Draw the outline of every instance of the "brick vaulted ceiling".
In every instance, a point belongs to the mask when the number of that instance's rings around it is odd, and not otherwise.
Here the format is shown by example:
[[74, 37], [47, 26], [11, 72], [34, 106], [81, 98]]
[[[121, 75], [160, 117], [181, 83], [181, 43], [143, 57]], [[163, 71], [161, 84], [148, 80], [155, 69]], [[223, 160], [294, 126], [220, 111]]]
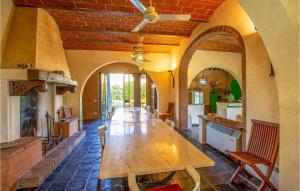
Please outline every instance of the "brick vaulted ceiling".
[[[134, 7], [129, 0], [13, 0], [14, 4], [18, 6], [27, 6], [45, 8], [52, 16], [58, 24], [65, 49], [110, 50], [133, 51], [133, 45], [138, 42], [139, 33], [133, 33], [130, 31], [142, 21], [143, 17], [139, 10]], [[146, 25], [142, 31], [146, 51], [153, 52], [170, 52], [173, 46], [178, 46], [181, 40], [190, 36], [195, 27], [201, 22], [208, 22], [215, 10], [226, 0], [152, 0], [152, 4], [156, 9], [159, 14], [165, 13], [168, 14], [191, 14], [191, 21], [159, 21], [155, 23]], [[140, 0], [146, 7], [149, 6], [149, 0]], [[214, 39], [207, 43], [214, 43], [218, 39]], [[205, 47], [214, 47], [209, 44]], [[219, 39], [218, 44], [222, 43]], [[202, 49], [206, 49], [203, 45]]]

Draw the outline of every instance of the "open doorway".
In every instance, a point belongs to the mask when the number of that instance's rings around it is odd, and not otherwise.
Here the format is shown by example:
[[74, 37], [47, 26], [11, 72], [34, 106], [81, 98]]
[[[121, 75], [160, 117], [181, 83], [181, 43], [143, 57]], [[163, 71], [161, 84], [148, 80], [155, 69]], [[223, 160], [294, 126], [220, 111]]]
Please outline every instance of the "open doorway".
[[135, 74], [113, 73], [100, 73], [100, 93], [99, 91], [100, 103], [101, 119], [108, 119], [108, 114], [112, 109], [112, 108], [116, 109], [122, 107], [126, 108], [131, 107], [145, 107], [147, 103], [147, 74]]
[[236, 120], [238, 116], [242, 116], [243, 107], [242, 102], [242, 92], [239, 84], [237, 80], [228, 72], [222, 69], [218, 68], [207, 68], [198, 73], [195, 77], [191, 82], [188, 89], [188, 110], [189, 120], [191, 125], [199, 125], [199, 120], [198, 116], [210, 113], [216, 113], [220, 116], [224, 118], [232, 120]]

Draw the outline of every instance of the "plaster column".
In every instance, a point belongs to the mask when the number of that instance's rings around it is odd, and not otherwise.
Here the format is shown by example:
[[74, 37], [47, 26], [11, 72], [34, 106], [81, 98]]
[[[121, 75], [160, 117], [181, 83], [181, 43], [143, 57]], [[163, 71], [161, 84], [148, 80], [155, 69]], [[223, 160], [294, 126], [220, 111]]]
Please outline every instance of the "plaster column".
[[141, 74], [133, 74], [134, 80], [134, 107], [141, 107]]

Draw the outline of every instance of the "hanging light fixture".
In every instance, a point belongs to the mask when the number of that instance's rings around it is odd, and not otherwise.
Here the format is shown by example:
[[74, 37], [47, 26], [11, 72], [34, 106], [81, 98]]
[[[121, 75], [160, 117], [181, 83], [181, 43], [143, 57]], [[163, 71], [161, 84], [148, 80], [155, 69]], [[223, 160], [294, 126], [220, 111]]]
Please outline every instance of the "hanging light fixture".
[[143, 44], [143, 40], [144, 38], [141, 34], [140, 32], [139, 41], [134, 47], [134, 51], [131, 56], [132, 56], [132, 60], [138, 65], [139, 70], [142, 70], [143, 68], [143, 63], [146, 62], [150, 62], [150, 60], [147, 60], [145, 55], [147, 54], [144, 50]]
[[199, 82], [201, 86], [205, 86], [207, 81], [206, 80], [204, 76], [205, 69], [202, 74], [202, 76], [199, 80]]

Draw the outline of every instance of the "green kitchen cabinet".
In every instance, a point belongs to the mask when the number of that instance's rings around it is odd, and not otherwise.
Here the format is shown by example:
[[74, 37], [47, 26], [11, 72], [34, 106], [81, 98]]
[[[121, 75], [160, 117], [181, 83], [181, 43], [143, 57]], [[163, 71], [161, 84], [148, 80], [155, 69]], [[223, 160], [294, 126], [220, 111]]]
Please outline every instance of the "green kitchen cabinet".
[[217, 92], [210, 92], [210, 112], [212, 113], [216, 113], [217, 109], [217, 104], [216, 104], [218, 100], [218, 96]]

